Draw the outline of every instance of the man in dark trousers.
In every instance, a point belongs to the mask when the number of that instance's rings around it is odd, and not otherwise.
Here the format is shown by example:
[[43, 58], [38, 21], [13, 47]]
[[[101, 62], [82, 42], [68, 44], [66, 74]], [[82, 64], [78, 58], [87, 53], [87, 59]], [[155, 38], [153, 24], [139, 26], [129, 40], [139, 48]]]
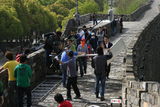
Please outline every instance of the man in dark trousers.
[[97, 18], [95, 13], [94, 12], [92, 16], [93, 24], [93, 25], [97, 25], [98, 23], [97, 22]]
[[27, 57], [26, 55], [22, 55], [20, 58], [20, 64], [16, 66], [15, 70], [14, 75], [16, 79], [17, 93], [18, 103], [18, 107], [24, 107], [23, 103], [24, 101], [23, 102], [24, 98], [24, 94], [28, 95], [27, 96], [27, 107], [31, 107], [31, 95], [30, 82], [32, 74], [32, 72], [31, 68], [27, 63]]
[[[105, 36], [104, 39], [104, 49], [110, 50], [110, 49], [113, 45], [110, 41], [108, 36]], [[106, 76], [107, 74], [107, 79], [109, 79], [109, 75], [111, 66], [111, 63], [109, 63], [106, 68], [107, 73]]]
[[73, 89], [75, 94], [77, 95], [73, 98], [77, 99], [80, 98], [81, 95], [80, 94], [79, 90], [77, 86], [77, 77], [76, 62], [76, 58], [74, 56], [74, 52], [72, 51], [71, 50], [68, 54], [69, 58], [69, 61], [65, 62], [64, 64], [68, 65], [67, 66], [67, 74], [68, 78], [67, 83], [67, 98], [68, 100], [72, 100], [71, 93], [71, 85]]
[[122, 33], [123, 27], [123, 15], [121, 15], [120, 19], [119, 17], [120, 29], [120, 33]]
[[96, 85], [95, 90], [96, 98], [100, 97], [99, 96], [100, 84], [101, 81], [101, 91], [100, 93], [101, 97], [101, 101], [104, 101], [105, 100], [104, 96], [105, 90], [106, 73], [106, 69], [107, 61], [108, 60], [111, 58], [112, 58], [112, 54], [110, 51], [108, 55], [104, 55], [103, 50], [103, 48], [102, 47], [98, 47], [97, 50], [97, 52], [98, 56], [95, 56], [93, 59], [94, 64], [95, 72], [94, 71], [96, 78]]

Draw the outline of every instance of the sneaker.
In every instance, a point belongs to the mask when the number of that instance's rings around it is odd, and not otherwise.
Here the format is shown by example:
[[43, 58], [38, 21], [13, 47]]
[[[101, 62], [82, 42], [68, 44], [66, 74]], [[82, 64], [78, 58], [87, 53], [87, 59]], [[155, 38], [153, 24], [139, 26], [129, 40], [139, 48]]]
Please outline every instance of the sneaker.
[[67, 97], [66, 101], [67, 100], [72, 101], [72, 98], [71, 97]]
[[81, 96], [75, 96], [74, 99], [80, 99]]
[[103, 101], [106, 99], [103, 97], [101, 97], [100, 100]]

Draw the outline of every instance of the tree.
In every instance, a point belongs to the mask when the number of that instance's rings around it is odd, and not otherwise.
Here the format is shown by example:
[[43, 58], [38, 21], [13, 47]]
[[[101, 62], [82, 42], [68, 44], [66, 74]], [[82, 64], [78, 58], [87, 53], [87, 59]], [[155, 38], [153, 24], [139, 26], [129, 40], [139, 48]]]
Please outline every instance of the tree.
[[55, 3], [57, 4], [53, 4], [49, 6], [49, 9], [57, 14], [62, 15], [65, 17], [68, 16], [69, 12], [69, 9], [65, 7], [63, 6], [65, 5], [59, 4]]
[[39, 0], [41, 4], [46, 6], [49, 5], [50, 5], [56, 2], [58, 0]]
[[0, 30], [1, 28], [0, 33], [0, 40], [7, 40], [5, 39], [9, 40], [16, 39], [20, 36], [22, 36], [23, 32], [23, 30], [21, 21], [17, 18], [17, 14], [14, 8], [12, 7], [5, 6], [1, 6], [0, 9]]
[[82, 4], [80, 4], [79, 9], [80, 14], [85, 14], [89, 13], [98, 12], [99, 11], [99, 7], [97, 3], [93, 0], [89, 0], [87, 1]]
[[32, 23], [31, 22], [31, 27], [32, 31], [36, 31], [39, 34], [47, 32], [50, 32], [56, 30], [58, 26], [57, 25], [57, 21], [56, 14], [52, 12], [46, 7], [42, 6], [37, 0], [29, 0], [26, 5], [27, 8], [28, 6], [28, 12], [31, 17], [30, 19]]
[[75, 7], [76, 5], [75, 0], [58, 0], [54, 3], [57, 4], [61, 4], [65, 7], [69, 9], [71, 9]]

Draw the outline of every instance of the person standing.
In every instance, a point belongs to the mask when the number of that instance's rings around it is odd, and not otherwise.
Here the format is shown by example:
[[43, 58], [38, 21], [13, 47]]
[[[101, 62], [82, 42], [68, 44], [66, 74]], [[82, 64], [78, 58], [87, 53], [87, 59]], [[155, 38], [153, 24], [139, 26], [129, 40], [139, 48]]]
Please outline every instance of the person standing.
[[103, 44], [104, 31], [103, 32], [102, 27], [99, 27], [98, 32], [97, 30], [96, 35], [98, 39], [98, 45], [99, 47], [102, 42]]
[[93, 34], [92, 32], [91, 36], [90, 43], [92, 47], [93, 51], [94, 54], [96, 52], [97, 44], [97, 40], [98, 42], [97, 37], [94, 32]]
[[70, 38], [67, 42], [67, 43], [69, 50], [74, 51], [72, 52], [76, 52], [76, 46], [73, 40], [71, 39]]
[[[110, 50], [110, 49], [113, 45], [110, 41], [108, 36], [105, 36], [104, 39], [104, 48], [108, 50]], [[107, 69], [106, 67], [107, 74], [105, 75], [107, 75], [107, 79], [109, 79], [109, 75], [111, 66], [111, 63], [108, 63], [107, 65]]]
[[17, 92], [18, 97], [17, 95], [18, 101], [18, 107], [25, 107], [23, 106], [24, 94], [28, 95], [27, 96], [27, 107], [31, 107], [31, 95], [30, 82], [32, 74], [32, 72], [31, 68], [27, 63], [27, 56], [23, 55], [20, 57], [20, 64], [16, 66], [15, 70], [14, 75], [17, 81], [16, 80]]
[[94, 12], [92, 16], [93, 24], [93, 25], [97, 25], [97, 21], [96, 14]]
[[120, 19], [119, 17], [120, 29], [120, 33], [122, 33], [123, 27], [123, 15], [121, 15]]
[[45, 48], [45, 56], [46, 60], [45, 58], [46, 64], [46, 66], [49, 68], [52, 62], [52, 60], [50, 56], [49, 56], [51, 53], [53, 49], [53, 39], [52, 35], [47, 35], [45, 41], [44, 50]]
[[100, 97], [99, 96], [100, 84], [101, 81], [101, 91], [100, 93], [101, 97], [101, 101], [104, 101], [105, 100], [104, 96], [105, 90], [106, 73], [106, 69], [107, 61], [108, 60], [112, 58], [112, 54], [110, 51], [108, 55], [104, 55], [103, 50], [103, 48], [102, 47], [98, 47], [97, 50], [97, 52], [98, 56], [95, 56], [93, 59], [94, 63], [94, 67], [95, 71], [94, 72], [96, 77], [96, 81], [95, 90], [96, 98]]
[[19, 64], [16, 60], [13, 59], [13, 53], [9, 51], [8, 50], [5, 54], [5, 57], [9, 60], [0, 68], [0, 72], [1, 71], [5, 69], [9, 70], [8, 71], [8, 93], [9, 103], [9, 107], [16, 107], [16, 99], [15, 101], [16, 97], [16, 78], [14, 76], [14, 71], [15, 67]]
[[70, 57], [69, 61], [68, 61], [63, 64], [66, 64], [67, 68], [67, 78], [68, 76], [67, 81], [67, 98], [68, 100], [72, 100], [71, 91], [71, 85], [73, 89], [75, 94], [77, 95], [73, 98], [77, 99], [81, 97], [79, 89], [77, 85], [77, 77], [76, 62], [76, 58], [74, 57], [74, 53], [75, 52], [71, 51], [68, 53], [69, 59]]
[[60, 105], [57, 107], [72, 107], [72, 103], [71, 105], [70, 101], [66, 100], [65, 101], [62, 95], [62, 94], [57, 93], [54, 97], [55, 101]]
[[[80, 69], [80, 74], [82, 78], [85, 72], [86, 75], [87, 71], [87, 58], [85, 55], [84, 57], [80, 57], [78, 58]], [[77, 52], [84, 52], [86, 55], [88, 52], [88, 47], [85, 41], [85, 39], [82, 39], [81, 42], [82, 43], [78, 45]]]

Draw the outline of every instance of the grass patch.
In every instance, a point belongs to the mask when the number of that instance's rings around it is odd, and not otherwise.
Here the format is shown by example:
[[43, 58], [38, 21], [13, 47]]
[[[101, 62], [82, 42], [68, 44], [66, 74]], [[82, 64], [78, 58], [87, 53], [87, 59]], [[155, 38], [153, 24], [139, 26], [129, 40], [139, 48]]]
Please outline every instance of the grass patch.
[[116, 14], [130, 14], [140, 7], [141, 6], [147, 2], [149, 1], [147, 0], [118, 0], [117, 3], [116, 12], [115, 10]]

